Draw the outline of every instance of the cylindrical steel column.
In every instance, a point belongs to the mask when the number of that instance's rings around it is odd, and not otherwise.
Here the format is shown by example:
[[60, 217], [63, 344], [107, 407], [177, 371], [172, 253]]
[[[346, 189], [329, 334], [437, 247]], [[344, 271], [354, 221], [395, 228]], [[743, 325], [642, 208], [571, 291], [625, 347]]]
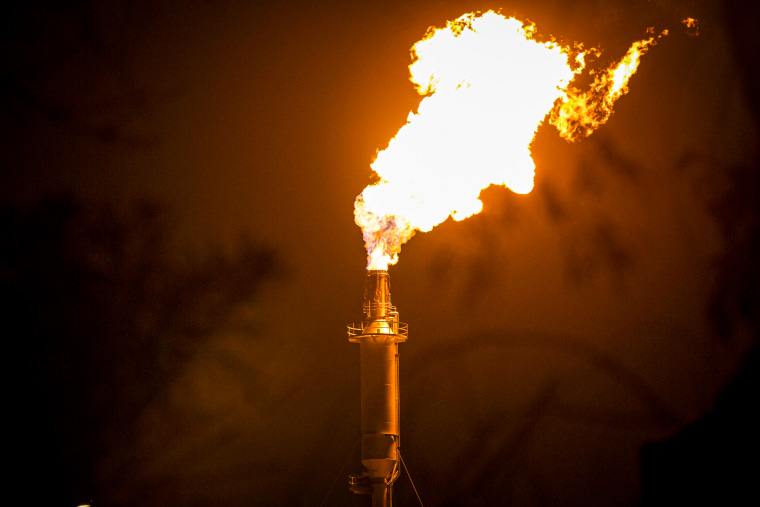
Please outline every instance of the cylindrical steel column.
[[387, 342], [374, 343], [374, 340], [363, 340], [360, 344], [361, 386], [361, 422], [362, 444], [362, 462], [372, 478], [387, 478], [393, 471], [397, 461], [396, 450], [399, 434], [398, 393], [397, 364], [398, 358], [397, 354], [398, 346], [393, 339], [393, 335], [386, 335]]
[[[407, 336], [406, 326], [398, 321], [398, 314], [390, 301], [390, 283], [387, 271], [373, 270], [368, 272], [365, 288], [364, 312], [366, 320], [359, 326], [349, 325], [349, 341], [360, 344], [361, 388], [361, 460], [364, 467], [363, 479], [371, 484], [373, 507], [384, 507], [390, 504], [392, 485], [398, 475], [399, 465], [398, 449], [400, 436], [398, 362], [398, 343], [405, 341]], [[369, 488], [357, 487], [357, 476], [351, 476], [352, 491], [364, 492]]]

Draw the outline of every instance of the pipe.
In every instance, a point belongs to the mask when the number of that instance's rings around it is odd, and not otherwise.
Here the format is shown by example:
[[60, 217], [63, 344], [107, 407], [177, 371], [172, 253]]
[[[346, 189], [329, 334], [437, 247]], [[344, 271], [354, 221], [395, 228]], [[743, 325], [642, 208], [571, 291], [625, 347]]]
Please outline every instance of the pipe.
[[[400, 415], [398, 364], [398, 344], [407, 340], [407, 325], [398, 321], [398, 311], [391, 305], [389, 276], [386, 270], [369, 270], [365, 286], [364, 309], [365, 319], [360, 326], [348, 325], [349, 342], [360, 344], [361, 387], [361, 459], [364, 470], [359, 482], [357, 476], [350, 476], [351, 490], [358, 493], [368, 493], [371, 485], [373, 507], [389, 507], [392, 495], [392, 485], [399, 473]], [[355, 484], [363, 481], [364, 485], [360, 487]]]

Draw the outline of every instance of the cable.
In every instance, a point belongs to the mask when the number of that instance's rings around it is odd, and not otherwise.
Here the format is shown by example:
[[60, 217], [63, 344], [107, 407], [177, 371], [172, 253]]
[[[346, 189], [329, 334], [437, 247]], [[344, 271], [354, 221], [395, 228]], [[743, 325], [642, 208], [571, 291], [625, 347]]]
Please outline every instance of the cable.
[[397, 451], [402, 464], [406, 472], [415, 493], [417, 497], [421, 507], [424, 507], [420, 497], [417, 491], [410, 474], [401, 454], [400, 449], [397, 450]]
[[357, 439], [354, 444], [350, 452], [344, 461], [337, 475], [333, 481], [327, 493], [320, 504], [320, 507], [324, 506], [332, 491], [338, 479], [342, 474], [353, 454], [357, 446], [361, 439]]

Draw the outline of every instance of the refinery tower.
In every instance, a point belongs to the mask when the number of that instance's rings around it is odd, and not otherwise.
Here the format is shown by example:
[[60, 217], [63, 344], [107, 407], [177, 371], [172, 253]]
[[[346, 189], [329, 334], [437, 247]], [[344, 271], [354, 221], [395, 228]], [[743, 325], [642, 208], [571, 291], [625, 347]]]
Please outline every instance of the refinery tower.
[[389, 274], [384, 270], [370, 270], [367, 274], [363, 306], [364, 320], [358, 325], [352, 323], [348, 327], [349, 342], [360, 344], [361, 390], [361, 461], [364, 469], [361, 474], [349, 476], [350, 489], [355, 493], [372, 495], [372, 507], [390, 506], [392, 501], [392, 484], [399, 475], [401, 463], [400, 446], [399, 356], [398, 344], [407, 340], [408, 326], [399, 321], [399, 314], [391, 303]]

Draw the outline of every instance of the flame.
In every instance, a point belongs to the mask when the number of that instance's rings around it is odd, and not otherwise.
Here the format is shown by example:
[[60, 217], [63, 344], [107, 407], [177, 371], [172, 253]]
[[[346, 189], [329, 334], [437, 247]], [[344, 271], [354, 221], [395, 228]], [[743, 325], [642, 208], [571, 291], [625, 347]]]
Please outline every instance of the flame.
[[[595, 74], [595, 80], [587, 91], [583, 92], [573, 87], [569, 87], [563, 97], [558, 100], [550, 114], [550, 123], [556, 127], [562, 137], [571, 140], [590, 135], [593, 131], [608, 120], [612, 113], [612, 108], [617, 99], [628, 92], [628, 82], [637, 69], [641, 58], [648, 50], [650, 46], [656, 44], [657, 39], [668, 34], [666, 29], [661, 34], [639, 41], [634, 42], [625, 55], [615, 66]], [[650, 28], [648, 32], [652, 33], [654, 29]]]
[[687, 29], [687, 34], [690, 36], [695, 37], [699, 35], [699, 28], [697, 19], [690, 17], [685, 18], [681, 21]]
[[596, 49], [584, 51], [582, 45], [564, 46], [556, 42], [538, 42], [536, 26], [489, 11], [481, 15], [467, 14], [439, 29], [432, 28], [411, 50], [410, 80], [423, 98], [385, 150], [380, 151], [371, 166], [379, 179], [358, 196], [355, 203], [355, 221], [362, 229], [368, 256], [368, 269], [384, 269], [397, 262], [401, 246], [418, 231], [427, 232], [450, 216], [457, 221], [481, 212], [480, 191], [491, 185], [502, 185], [524, 195], [532, 190], [535, 167], [529, 147], [538, 128], [547, 117], [563, 137], [570, 140], [587, 135], [609, 118], [613, 103], [628, 91], [627, 83], [638, 67], [640, 58], [661, 34], [634, 43], [620, 62], [608, 70], [594, 75], [595, 79], [589, 90], [584, 93], [569, 85], [584, 68], [587, 55], [599, 55]]

